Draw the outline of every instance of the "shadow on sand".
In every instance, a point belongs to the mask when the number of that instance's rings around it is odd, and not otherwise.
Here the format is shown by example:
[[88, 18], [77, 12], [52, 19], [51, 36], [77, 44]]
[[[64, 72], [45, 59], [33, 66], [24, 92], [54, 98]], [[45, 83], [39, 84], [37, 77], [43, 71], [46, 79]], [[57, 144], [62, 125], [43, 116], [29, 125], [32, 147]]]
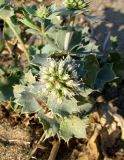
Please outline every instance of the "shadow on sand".
[[103, 44], [106, 38], [109, 33], [113, 36], [117, 36], [118, 38], [119, 47], [119, 51], [124, 54], [124, 13], [122, 13], [119, 11], [117, 11], [112, 8], [105, 8], [104, 11], [103, 15], [104, 17], [103, 21], [95, 27], [94, 31], [94, 35], [96, 39], [98, 42], [98, 44]]

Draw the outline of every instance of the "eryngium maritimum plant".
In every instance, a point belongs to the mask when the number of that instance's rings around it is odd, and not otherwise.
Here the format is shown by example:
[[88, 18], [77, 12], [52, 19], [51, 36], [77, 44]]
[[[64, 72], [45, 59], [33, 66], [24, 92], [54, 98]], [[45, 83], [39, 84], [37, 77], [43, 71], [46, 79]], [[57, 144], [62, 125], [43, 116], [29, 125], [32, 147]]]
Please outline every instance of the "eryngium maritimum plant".
[[44, 91], [48, 93], [48, 95], [50, 94], [56, 96], [57, 98], [57, 102], [60, 103], [62, 102], [63, 97], [70, 98], [74, 96], [79, 90], [79, 83], [77, 79], [77, 74], [75, 70], [74, 69], [74, 64], [68, 63], [67, 63], [63, 60], [59, 60], [61, 61], [57, 62], [54, 60], [50, 60], [49, 65], [50, 66], [43, 67], [41, 68], [40, 75], [41, 79], [40, 80], [44, 85]]
[[64, 3], [65, 7], [69, 9], [80, 9], [78, 10], [82, 9], [80, 10], [84, 9], [82, 10], [87, 10], [87, 6], [88, 6], [86, 2], [84, 1], [86, 0], [65, 0]]

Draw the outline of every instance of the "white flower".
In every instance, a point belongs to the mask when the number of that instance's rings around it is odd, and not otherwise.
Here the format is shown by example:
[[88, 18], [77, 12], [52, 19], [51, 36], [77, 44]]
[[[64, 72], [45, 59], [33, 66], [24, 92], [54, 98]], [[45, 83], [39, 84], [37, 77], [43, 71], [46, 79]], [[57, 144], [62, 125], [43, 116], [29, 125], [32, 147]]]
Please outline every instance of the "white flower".
[[[40, 77], [43, 86], [46, 88], [46, 91], [48, 95], [56, 96], [57, 102], [57, 103], [61, 103], [64, 97], [69, 98], [73, 97], [77, 91], [79, 91], [77, 78], [77, 74], [73, 74], [76, 73], [76, 72], [73, 67], [74, 65], [75, 67], [74, 62], [72, 65], [69, 63], [63, 60], [56, 62], [56, 61], [51, 59], [49, 64], [44, 68], [43, 69], [44, 72], [41, 73], [41, 79]], [[42, 72], [42, 69], [41, 70]]]

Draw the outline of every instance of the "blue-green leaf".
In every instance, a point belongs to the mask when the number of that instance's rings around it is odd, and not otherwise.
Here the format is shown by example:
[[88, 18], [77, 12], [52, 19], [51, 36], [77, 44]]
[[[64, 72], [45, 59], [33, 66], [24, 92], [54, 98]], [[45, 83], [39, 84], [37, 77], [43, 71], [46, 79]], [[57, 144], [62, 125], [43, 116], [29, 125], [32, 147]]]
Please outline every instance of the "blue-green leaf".
[[59, 125], [58, 121], [54, 118], [50, 118], [46, 116], [43, 110], [42, 109], [38, 112], [38, 116], [40, 121], [43, 125], [45, 132], [45, 139], [51, 137], [51, 136], [55, 136], [59, 131]]
[[97, 75], [96, 79], [95, 88], [103, 88], [104, 84], [107, 82], [109, 82], [115, 79], [116, 78], [115, 74], [113, 70], [113, 64], [107, 63], [100, 69], [100, 70]]
[[48, 98], [47, 104], [50, 110], [52, 110], [52, 112], [53, 112], [60, 115], [60, 116], [64, 116], [75, 113], [79, 113], [80, 111], [77, 105], [77, 101], [73, 98], [69, 99], [64, 98], [61, 104], [58, 104], [56, 100], [56, 97], [50, 96]]
[[15, 100], [15, 103], [22, 106], [22, 113], [29, 113], [36, 112], [41, 109], [39, 108], [41, 107], [37, 100], [35, 98], [33, 94], [29, 92], [25, 91], [23, 92], [22, 92], [20, 97]]
[[63, 119], [60, 124], [60, 135], [64, 140], [68, 142], [70, 139], [74, 137], [79, 138], [86, 138], [86, 131], [87, 123], [87, 119], [81, 119], [75, 116], [69, 116], [71, 117], [66, 118], [68, 117], [63, 118]]
[[96, 78], [99, 71], [99, 64], [95, 55], [91, 55], [87, 56], [84, 60], [84, 68], [86, 72], [85, 78], [84, 79], [85, 83], [91, 87], [93, 87], [93, 86], [95, 83]]

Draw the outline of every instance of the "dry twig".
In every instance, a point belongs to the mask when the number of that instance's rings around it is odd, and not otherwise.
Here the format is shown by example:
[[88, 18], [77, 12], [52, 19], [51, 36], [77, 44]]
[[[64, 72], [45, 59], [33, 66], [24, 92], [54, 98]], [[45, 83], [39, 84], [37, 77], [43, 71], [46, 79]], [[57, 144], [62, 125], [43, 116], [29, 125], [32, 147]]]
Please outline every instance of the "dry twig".
[[30, 145], [30, 142], [27, 142], [23, 140], [16, 139], [12, 139], [10, 140], [6, 138], [1, 135], [0, 136], [0, 143], [3, 143], [5, 145], [15, 145], [28, 146]]
[[45, 133], [43, 133], [43, 134], [35, 146], [30, 153], [29, 158], [29, 160], [30, 160], [36, 151], [40, 143], [44, 140], [45, 136]]
[[56, 140], [52, 142], [53, 146], [50, 154], [48, 160], [55, 160], [60, 146], [60, 141], [58, 140]]

